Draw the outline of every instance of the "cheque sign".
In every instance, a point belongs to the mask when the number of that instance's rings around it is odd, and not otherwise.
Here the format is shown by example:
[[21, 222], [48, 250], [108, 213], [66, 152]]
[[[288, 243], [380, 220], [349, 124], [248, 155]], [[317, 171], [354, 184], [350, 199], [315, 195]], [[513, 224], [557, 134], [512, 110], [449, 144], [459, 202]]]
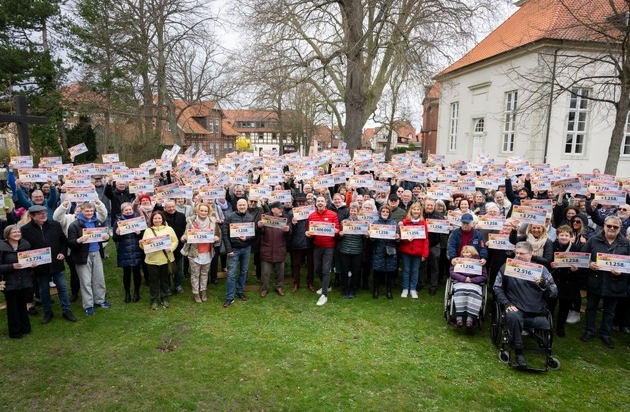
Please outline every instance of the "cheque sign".
[[508, 258], [506, 262], [505, 267], [504, 275], [517, 278], [528, 281], [535, 281], [542, 276], [543, 272], [543, 265], [536, 264]]
[[127, 219], [117, 221], [117, 227], [119, 230], [119, 235], [124, 235], [141, 231], [147, 229], [146, 220], [143, 216]]
[[51, 250], [50, 246], [47, 248], [37, 249], [20, 252], [18, 252], [18, 263], [26, 267], [34, 264], [37, 266], [52, 263]]
[[83, 243], [95, 243], [102, 242], [106, 241], [106, 237], [108, 236], [108, 227], [96, 227], [94, 228], [83, 228], [82, 232], [82, 236], [86, 238]]
[[163, 250], [167, 251], [171, 250], [172, 246], [170, 235], [166, 234], [167, 235], [162, 235], [145, 239], [144, 238], [143, 246], [144, 252], [147, 253], [158, 252]]
[[309, 223], [309, 231], [312, 235], [317, 236], [334, 237], [335, 235], [336, 227], [334, 223], [313, 221]]
[[207, 228], [197, 228], [187, 229], [186, 232], [187, 239], [187, 243], [191, 244], [208, 243], [212, 244], [216, 241], [214, 240], [215, 234], [214, 227], [209, 227]]
[[255, 237], [255, 231], [254, 222], [244, 222], [242, 223], [230, 223], [229, 227], [230, 233], [230, 238], [243, 237]]
[[403, 240], [426, 239], [426, 229], [424, 226], [414, 225], [408, 226], [400, 226], [400, 238]]
[[590, 258], [590, 253], [586, 252], [554, 252], [554, 262], [556, 263], [556, 267], [561, 268], [565, 268], [573, 266], [580, 268], [589, 268]]
[[475, 276], [479, 276], [482, 275], [482, 267], [481, 260], [478, 259], [460, 258], [453, 259], [454, 267], [454, 271], [458, 273], [467, 274]]
[[597, 253], [597, 257], [596, 262], [599, 270], [606, 271], [617, 271], [623, 273], [630, 274], [630, 256], [624, 255], [609, 254], [601, 253]]
[[376, 224], [369, 224], [369, 234], [370, 238], [381, 239], [391, 239], [389, 240], [395, 239], [396, 231], [396, 225]]

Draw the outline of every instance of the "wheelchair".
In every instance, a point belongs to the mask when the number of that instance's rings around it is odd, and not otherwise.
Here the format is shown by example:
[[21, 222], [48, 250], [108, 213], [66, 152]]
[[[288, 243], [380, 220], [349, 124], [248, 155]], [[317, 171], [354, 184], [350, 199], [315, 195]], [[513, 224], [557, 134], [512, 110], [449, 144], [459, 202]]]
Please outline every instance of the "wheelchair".
[[[552, 356], [553, 330], [553, 321], [551, 313], [548, 310], [545, 319], [546, 323], [546, 327], [534, 327], [531, 323], [532, 319], [526, 319], [524, 327], [523, 346], [524, 353], [528, 354], [540, 354], [544, 355], [544, 366], [533, 366], [528, 359], [526, 370], [544, 372], [550, 370], [558, 370], [560, 367], [560, 361], [556, 358]], [[495, 302], [494, 308], [491, 316], [492, 320], [491, 333], [492, 342], [499, 348], [499, 361], [513, 367], [516, 367], [514, 350], [510, 347], [511, 339], [510, 332], [507, 328], [505, 317], [505, 311], [498, 302]]]
[[[456, 321], [456, 310], [454, 300], [453, 298], [455, 281], [449, 276], [446, 282], [444, 300], [444, 318], [447, 324], [455, 327]], [[482, 289], [482, 303], [478, 319], [475, 325], [480, 329], [481, 329], [486, 310], [488, 295], [488, 287], [486, 282], [481, 285]]]

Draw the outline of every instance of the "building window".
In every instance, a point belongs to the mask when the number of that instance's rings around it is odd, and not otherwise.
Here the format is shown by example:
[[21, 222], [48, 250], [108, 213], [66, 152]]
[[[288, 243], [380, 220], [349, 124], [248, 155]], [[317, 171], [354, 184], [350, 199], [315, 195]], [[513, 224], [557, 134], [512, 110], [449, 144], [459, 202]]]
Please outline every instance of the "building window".
[[510, 153], [514, 152], [515, 134], [516, 112], [518, 95], [518, 91], [513, 91], [505, 93], [505, 100], [504, 123], [502, 143], [502, 152], [506, 153]]
[[586, 138], [586, 134], [588, 106], [589, 89], [573, 88], [571, 91], [570, 106], [568, 118], [567, 130], [564, 154], [583, 155]]
[[485, 131], [485, 119], [483, 118], [477, 118], [479, 119], [474, 119], [474, 133], [477, 134], [483, 134]]
[[451, 104], [450, 111], [450, 117], [449, 140], [449, 151], [456, 151], [457, 149], [458, 120], [459, 104], [460, 103], [456, 102]]
[[630, 156], [630, 111], [627, 115], [625, 127], [624, 131], [624, 135], [621, 146], [620, 154], [623, 156]]

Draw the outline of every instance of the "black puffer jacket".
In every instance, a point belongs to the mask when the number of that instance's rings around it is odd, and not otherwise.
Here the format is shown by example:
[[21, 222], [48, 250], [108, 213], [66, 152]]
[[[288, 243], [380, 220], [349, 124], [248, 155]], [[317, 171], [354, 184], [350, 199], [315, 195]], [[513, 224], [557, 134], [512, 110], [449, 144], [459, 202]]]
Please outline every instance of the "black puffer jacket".
[[254, 217], [247, 212], [242, 214], [237, 211], [227, 215], [222, 225], [222, 232], [223, 240], [226, 249], [226, 253], [231, 253], [233, 248], [243, 248], [251, 246], [251, 245], [254, 240], [255, 236], [247, 237], [244, 242], [238, 237], [230, 237], [230, 223], [245, 223], [254, 222]]
[[[116, 230], [118, 226], [118, 222], [127, 219], [123, 214], [117, 216], [117, 218], [113, 228], [113, 239], [117, 246], [117, 267], [132, 267], [141, 264], [143, 260], [143, 252], [139, 245], [139, 241], [142, 237], [142, 232], [139, 234], [131, 233], [123, 235], [117, 235]], [[135, 213], [131, 216], [127, 217], [128, 218], [138, 217]]]
[[[87, 263], [88, 255], [89, 255], [90, 243], [80, 243], [77, 241], [83, 234], [83, 230], [86, 226], [84, 221], [78, 217], [74, 222], [72, 222], [68, 228], [68, 244], [71, 249], [74, 263], [83, 265]], [[107, 225], [94, 217], [94, 223], [95, 227], [104, 227]], [[103, 248], [103, 244], [99, 242], [99, 250]]]
[[[595, 271], [588, 269], [587, 290], [592, 293], [610, 297], [624, 297], [628, 294], [629, 275], [623, 273], [618, 276], [614, 276], [611, 272], [599, 270]], [[630, 256], [630, 242], [624, 237], [619, 234], [615, 240], [610, 244], [607, 241], [603, 232], [599, 232], [594, 236], [589, 239], [582, 249], [582, 252], [586, 252], [591, 253], [591, 262], [597, 261], [597, 254], [601, 253], [623, 255]]]
[[17, 251], [6, 241], [0, 241], [0, 280], [6, 281], [5, 290], [10, 291], [24, 289], [33, 287], [33, 279], [32, 281], [33, 272], [33, 268], [17, 269], [19, 270], [14, 269], [13, 264], [18, 262], [18, 252], [25, 251], [30, 249], [30, 245], [27, 241], [23, 239], [19, 241]]

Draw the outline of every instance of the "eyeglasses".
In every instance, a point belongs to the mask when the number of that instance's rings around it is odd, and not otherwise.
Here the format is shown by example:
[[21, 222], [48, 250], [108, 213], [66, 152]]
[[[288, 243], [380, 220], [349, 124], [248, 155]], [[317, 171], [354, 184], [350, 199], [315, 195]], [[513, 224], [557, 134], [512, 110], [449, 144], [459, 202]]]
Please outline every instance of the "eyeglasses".
[[253, 204], [257, 204], [259, 202], [257, 201], [249, 201], [249, 203]]
[[621, 226], [611, 225], [606, 224], [606, 228], [612, 230], [619, 230]]
[[630, 209], [626, 208], [619, 208], [618, 210], [626, 212], [630, 210]]

